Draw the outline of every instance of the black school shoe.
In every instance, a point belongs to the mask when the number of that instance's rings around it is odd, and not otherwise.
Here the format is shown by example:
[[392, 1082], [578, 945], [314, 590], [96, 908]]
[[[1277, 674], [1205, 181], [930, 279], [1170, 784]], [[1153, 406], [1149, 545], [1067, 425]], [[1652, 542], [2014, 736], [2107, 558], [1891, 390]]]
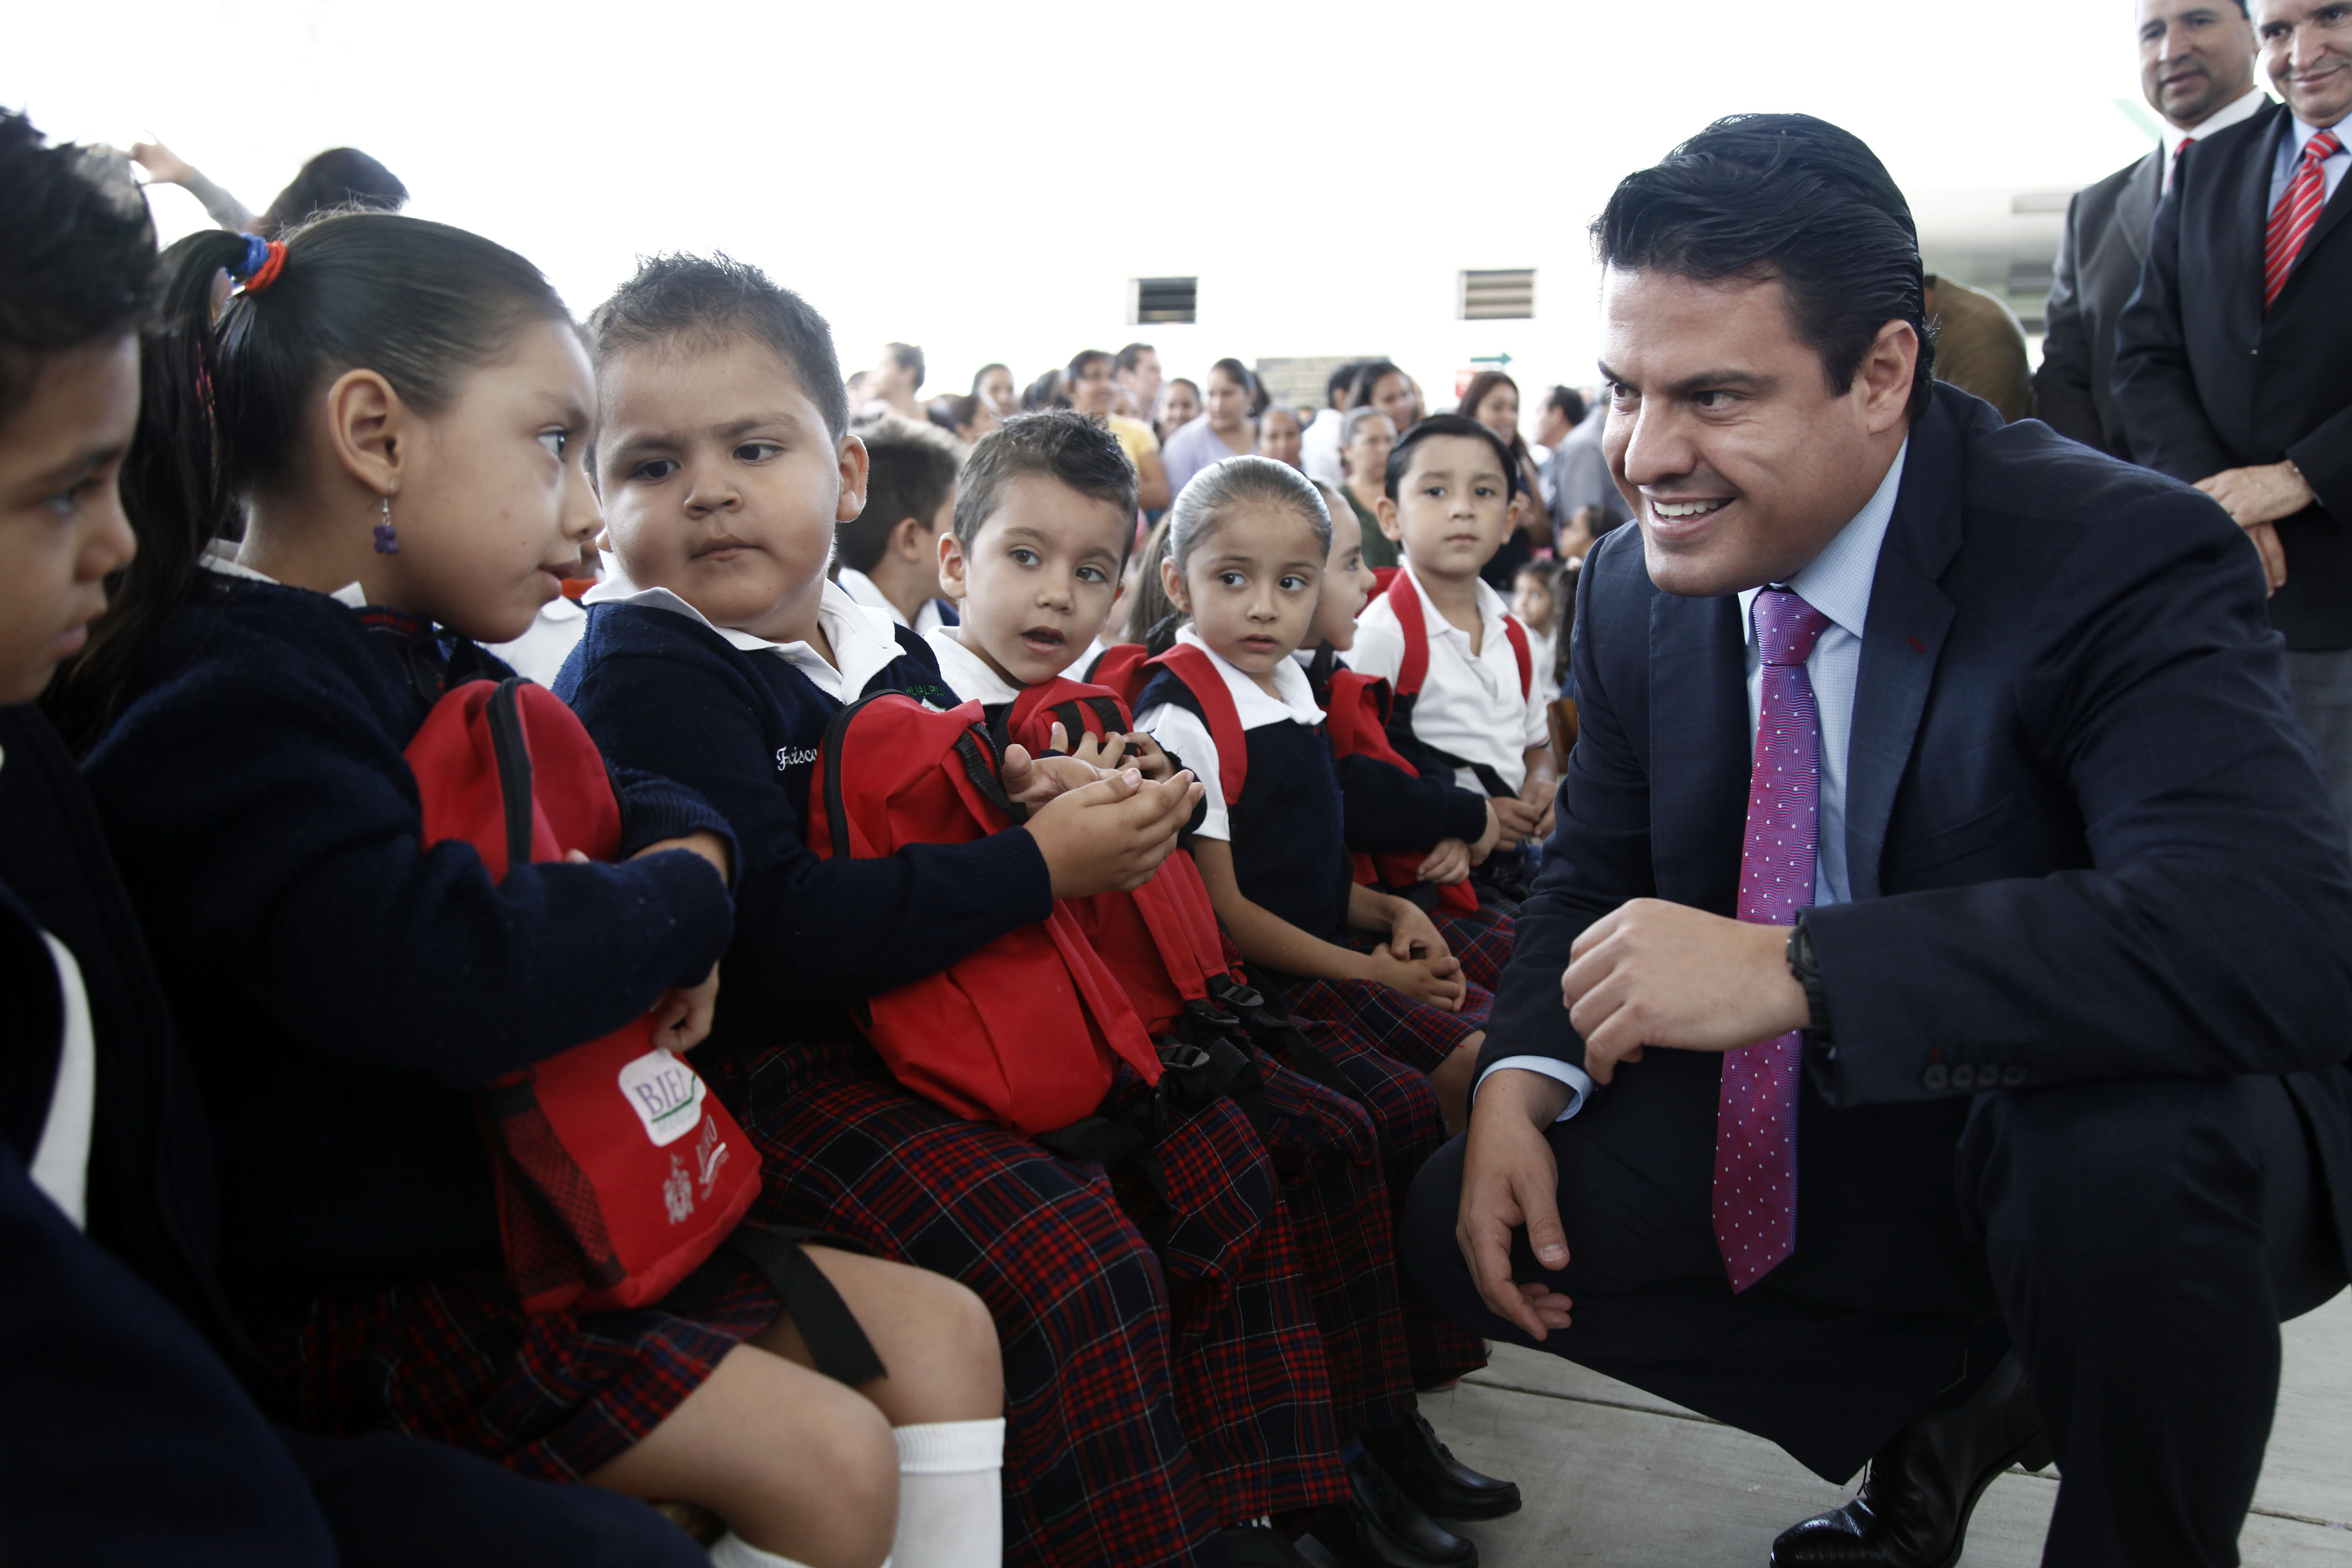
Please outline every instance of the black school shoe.
[[1368, 1449], [1346, 1463], [1352, 1493], [1349, 1501], [1325, 1512], [1307, 1531], [1335, 1557], [1354, 1568], [1475, 1568], [1479, 1557], [1475, 1544], [1450, 1532], [1423, 1511], [1396, 1484]]
[[1286, 1538], [1273, 1530], [1261, 1526], [1224, 1527], [1218, 1533], [1235, 1568], [1312, 1568], [1307, 1561]]
[[1948, 1410], [1929, 1410], [1906, 1426], [1872, 1459], [1861, 1494], [1844, 1507], [1794, 1525], [1775, 1541], [1769, 1561], [1773, 1568], [1950, 1568], [1961, 1557], [1969, 1516], [1991, 1481], [2012, 1463], [2038, 1471], [2053, 1461], [2032, 1392], [2017, 1354], [2011, 1350], [1962, 1405]]
[[1488, 1477], [1458, 1461], [1437, 1437], [1426, 1417], [1415, 1410], [1398, 1426], [1364, 1434], [1360, 1441], [1378, 1459], [1381, 1468], [1422, 1510], [1435, 1519], [1464, 1521], [1493, 1520], [1515, 1513], [1523, 1504], [1517, 1484]]

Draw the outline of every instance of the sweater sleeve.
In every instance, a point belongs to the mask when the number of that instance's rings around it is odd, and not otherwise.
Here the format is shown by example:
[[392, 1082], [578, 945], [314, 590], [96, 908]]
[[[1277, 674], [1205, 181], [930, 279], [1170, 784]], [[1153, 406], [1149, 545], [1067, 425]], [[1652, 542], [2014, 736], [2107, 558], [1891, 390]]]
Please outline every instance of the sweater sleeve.
[[1420, 777], [1371, 756], [1356, 755], [1338, 759], [1336, 766], [1344, 798], [1346, 840], [1350, 850], [1373, 853], [1430, 849], [1443, 838], [1456, 837], [1474, 842], [1485, 833], [1486, 803], [1479, 795], [1453, 786], [1443, 777]]
[[223, 975], [297, 1038], [320, 1051], [376, 1065], [418, 1069], [452, 1087], [469, 1087], [611, 1032], [648, 1008], [666, 988], [699, 983], [724, 950], [731, 916], [726, 889], [701, 858], [677, 852], [621, 864], [527, 864], [495, 882], [473, 847], [459, 841], [424, 847], [421, 805], [404, 760], [360, 693], [322, 670], [220, 657], [152, 689], [131, 708], [89, 758], [86, 770], [157, 952]]
[[1049, 872], [1033, 837], [1018, 827], [965, 845], [912, 845], [887, 858], [840, 859], [818, 856], [803, 839], [803, 825], [781, 776], [788, 762], [762, 721], [759, 698], [748, 679], [713, 657], [594, 650], [567, 670], [568, 698], [614, 765], [658, 772], [694, 790], [728, 818], [739, 847], [734, 961], [722, 991], [732, 1009], [748, 1000], [788, 1008], [848, 1005], [929, 975], [1015, 929], [1048, 919], [1053, 904]]
[[236, 197], [199, 171], [192, 171], [185, 186], [219, 226], [233, 233], [253, 232], [257, 221], [257, 216]]

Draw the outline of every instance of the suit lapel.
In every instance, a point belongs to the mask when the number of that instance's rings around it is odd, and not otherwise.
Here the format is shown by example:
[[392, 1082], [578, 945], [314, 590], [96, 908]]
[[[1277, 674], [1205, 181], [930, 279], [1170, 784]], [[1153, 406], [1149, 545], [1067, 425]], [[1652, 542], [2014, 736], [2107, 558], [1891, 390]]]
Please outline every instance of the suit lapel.
[[1651, 738], [1652, 840], [1655, 881], [1660, 896], [1728, 915], [1736, 910], [1751, 763], [1744, 637], [1738, 597], [1692, 598], [1659, 593], [1652, 604]]
[[1961, 437], [1946, 401], [1939, 396], [1912, 437], [1896, 502], [1874, 574], [1857, 682], [1849, 751], [1845, 808], [1850, 897], [1856, 901], [1881, 896], [1880, 867], [1892, 807], [1909, 759], [1954, 607], [1937, 584], [1960, 543]]
[[2135, 259], [2144, 259], [2159, 196], [2164, 152], [2162, 143], [2136, 168], [2116, 199], [2116, 219]]
[[[2238, 186], [2237, 210], [2231, 214], [2223, 205], [2221, 245], [2227, 245], [2229, 268], [2220, 276], [2239, 280], [2224, 293], [2231, 313], [2239, 317], [2230, 340], [2250, 345], [2259, 342], [2266, 312], [2263, 299], [2271, 172], [2282, 128], [2288, 123], [2288, 111], [2284, 105], [2273, 105], [2263, 120], [2263, 128], [2241, 142], [2241, 163], [2231, 175]], [[2226, 183], [2218, 205], [2228, 201]]]

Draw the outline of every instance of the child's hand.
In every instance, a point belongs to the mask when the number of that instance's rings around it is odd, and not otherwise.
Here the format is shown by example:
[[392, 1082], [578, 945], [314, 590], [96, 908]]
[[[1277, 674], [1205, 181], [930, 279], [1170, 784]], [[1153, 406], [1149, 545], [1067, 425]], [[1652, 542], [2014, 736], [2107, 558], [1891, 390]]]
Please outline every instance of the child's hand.
[[1175, 847], [1178, 835], [1200, 799], [1202, 789], [1187, 771], [1158, 785], [1145, 782], [1138, 770], [1129, 769], [1053, 799], [1033, 816], [1025, 826], [1045, 856], [1055, 899], [1087, 896], [1114, 889], [1130, 890], [1144, 884]]
[[682, 850], [699, 856], [712, 865], [724, 882], [731, 877], [726, 843], [715, 834], [708, 831], [698, 831], [681, 837], [660, 840], [647, 846], [630, 858], [634, 859], [676, 850]]
[[1425, 911], [1408, 901], [1399, 899], [1386, 948], [1397, 958], [1444, 958], [1450, 956], [1450, 950]]
[[719, 982], [719, 968], [715, 963], [707, 978], [693, 988], [667, 990], [651, 1011], [656, 1044], [681, 1056], [706, 1038], [710, 1029]]
[[1139, 770], [1146, 778], [1155, 783], [1164, 783], [1172, 776], [1176, 770], [1169, 755], [1148, 732], [1137, 731], [1126, 737], [1126, 741], [1139, 749], [1130, 760], [1130, 764]]
[[1516, 797], [1497, 796], [1490, 800], [1490, 807], [1500, 820], [1502, 830], [1497, 846], [1504, 848], [1513, 848], [1537, 830], [1542, 816], [1540, 810]]
[[1458, 1013], [1465, 993], [1458, 960], [1449, 957], [1400, 959], [1385, 945], [1369, 954], [1367, 977], [1423, 1003]]
[[1459, 883], [1467, 878], [1472, 862], [1470, 847], [1461, 838], [1448, 838], [1439, 841], [1425, 858], [1417, 873], [1418, 880], [1443, 885]]
[[1503, 832], [1503, 823], [1493, 800], [1489, 799], [1486, 805], [1486, 826], [1480, 838], [1469, 847], [1470, 863], [1474, 866], [1483, 865], [1496, 848]]
[[1036, 808], [1067, 792], [1100, 782], [1108, 775], [1106, 771], [1076, 758], [1066, 756], [1033, 758], [1024, 747], [1015, 744], [1006, 747], [1000, 772], [1001, 780], [1010, 799]]
[[191, 165], [161, 142], [136, 142], [128, 151], [128, 157], [142, 165], [152, 182], [184, 185], [196, 171]]
[[1140, 731], [1124, 735], [1114, 732], [1097, 737], [1090, 732], [1081, 735], [1074, 744], [1068, 738], [1064, 725], [1057, 721], [1051, 729], [1053, 749], [1063, 751], [1108, 772], [1130, 767], [1141, 773], [1148, 781], [1163, 784], [1175, 771], [1167, 754], [1149, 734]]

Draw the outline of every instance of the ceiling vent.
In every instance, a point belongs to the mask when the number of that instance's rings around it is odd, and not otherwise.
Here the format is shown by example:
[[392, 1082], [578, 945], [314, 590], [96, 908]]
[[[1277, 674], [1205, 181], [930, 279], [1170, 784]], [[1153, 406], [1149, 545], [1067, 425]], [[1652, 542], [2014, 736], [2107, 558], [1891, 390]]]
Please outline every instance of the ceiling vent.
[[1191, 323], [1197, 321], [1197, 277], [1138, 278], [1131, 280], [1129, 319], [1130, 324]]
[[1535, 269], [1473, 270], [1461, 272], [1461, 318], [1465, 320], [1502, 320], [1532, 318], [1535, 313]]

